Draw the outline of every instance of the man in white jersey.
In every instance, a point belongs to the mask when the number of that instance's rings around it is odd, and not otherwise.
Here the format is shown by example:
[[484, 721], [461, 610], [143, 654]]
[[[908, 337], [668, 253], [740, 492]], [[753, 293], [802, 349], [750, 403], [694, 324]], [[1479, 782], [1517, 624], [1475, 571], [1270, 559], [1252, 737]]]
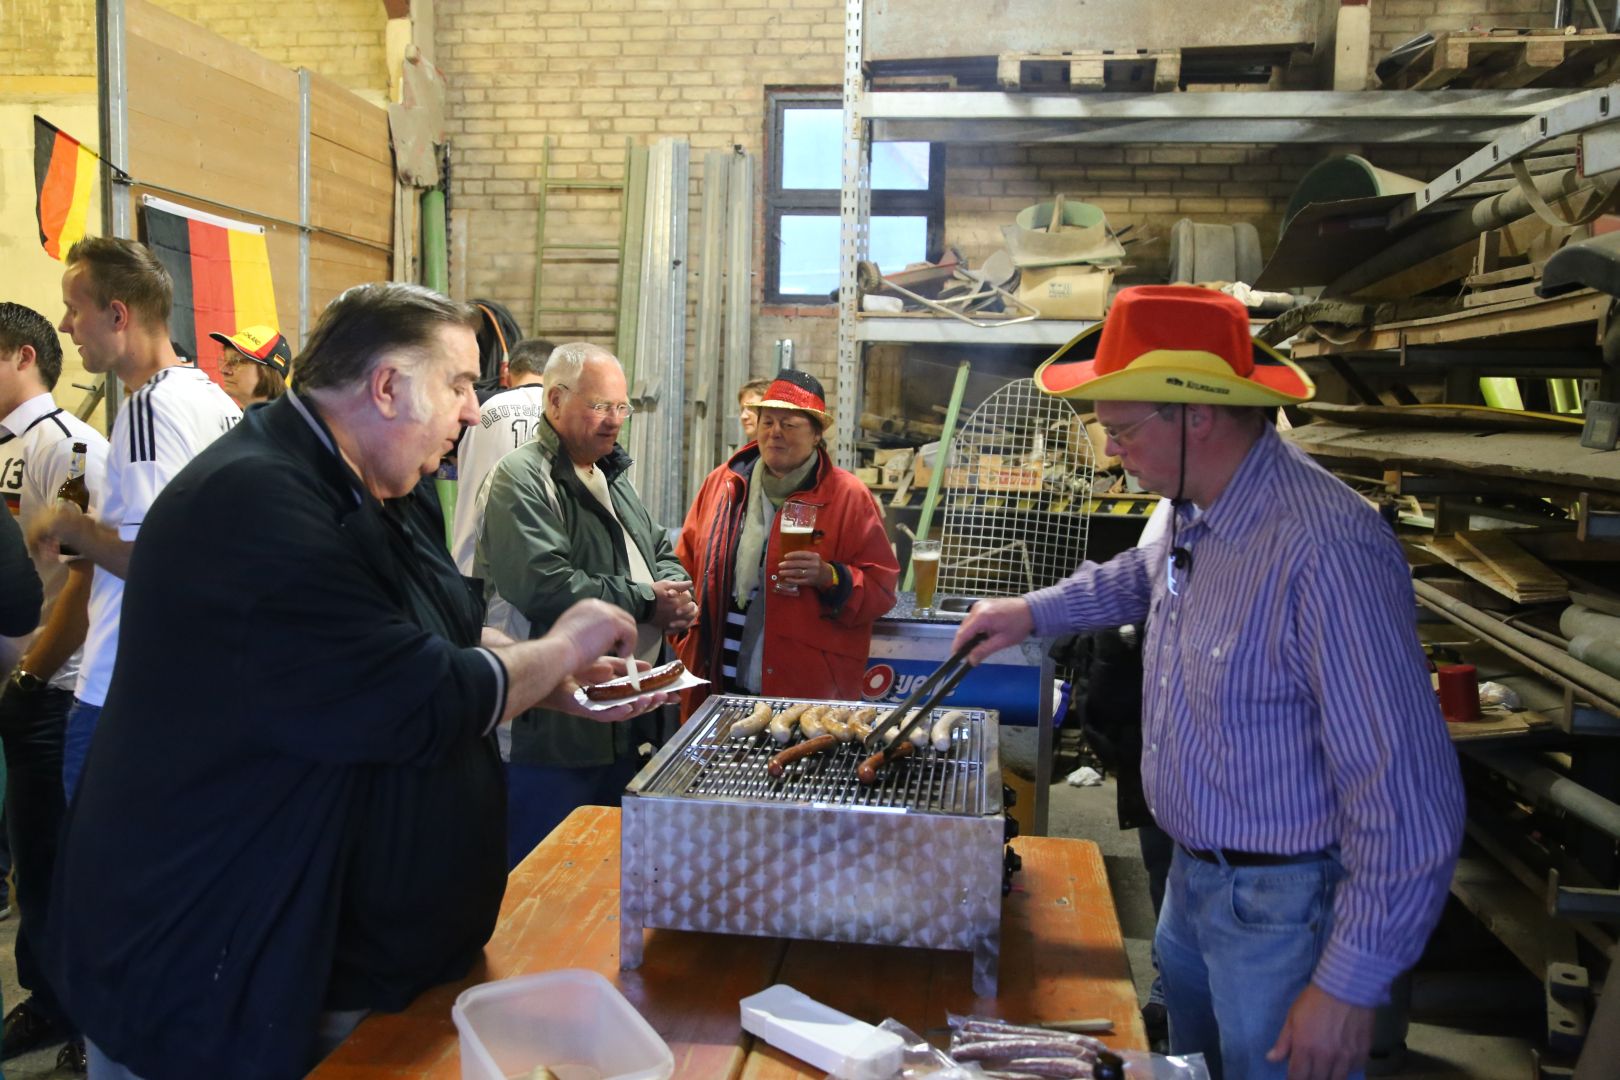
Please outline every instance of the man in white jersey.
[[[56, 1064], [72, 1067], [84, 1054], [42, 966], [42, 936], [65, 804], [61, 778], [64, 734], [85, 635], [93, 564], [79, 557], [47, 558], [35, 551], [35, 566], [44, 587], [39, 629], [31, 635], [10, 639], [8, 657], [17, 659], [0, 694], [0, 735], [9, 774], [5, 797], [6, 817], [21, 912], [15, 950], [20, 982], [31, 995], [6, 1014], [0, 1060], [67, 1040]], [[62, 349], [56, 330], [44, 316], [22, 304], [0, 302], [0, 493], [25, 530], [53, 504], [72, 467], [75, 443], [85, 447], [81, 466], [88, 491], [102, 491], [108, 445], [103, 435], [57, 404], [51, 395], [62, 369]]]
[[525, 339], [513, 347], [507, 360], [511, 387], [488, 398], [480, 407], [479, 422], [466, 428], [456, 451], [457, 491], [453, 521], [451, 553], [462, 575], [472, 576], [475, 545], [484, 510], [483, 482], [503, 456], [532, 439], [544, 414], [543, 369], [555, 345], [544, 339]]
[[30, 541], [53, 555], [60, 544], [73, 548], [95, 564], [89, 607], [90, 623], [63, 751], [63, 783], [71, 801], [115, 665], [124, 580], [142, 520], [161, 490], [201, 450], [241, 419], [241, 411], [203, 371], [183, 365], [171, 344], [168, 325], [174, 287], [169, 273], [145, 245], [121, 238], [95, 237], [81, 240], [70, 249], [62, 285], [65, 313], [59, 328], [78, 346], [87, 372], [112, 374], [131, 392], [113, 423], [103, 491], [94, 492], [89, 514], [61, 505], [45, 512], [29, 528]]

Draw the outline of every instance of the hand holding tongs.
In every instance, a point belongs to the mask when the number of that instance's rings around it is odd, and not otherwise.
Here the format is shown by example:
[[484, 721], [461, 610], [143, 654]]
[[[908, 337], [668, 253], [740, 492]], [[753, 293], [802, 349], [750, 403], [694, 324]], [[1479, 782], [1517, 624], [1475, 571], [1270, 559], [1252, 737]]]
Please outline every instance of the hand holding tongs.
[[[972, 667], [967, 661], [968, 654], [988, 637], [981, 632], [966, 642], [881, 721], [862, 742], [866, 748], [883, 747], [885, 765], [894, 758], [896, 748], [906, 743], [909, 735], [920, 724], [928, 722], [929, 714], [938, 703], [951, 693]], [[884, 735], [907, 716], [908, 711], [914, 713], [892, 741], [884, 746]]]

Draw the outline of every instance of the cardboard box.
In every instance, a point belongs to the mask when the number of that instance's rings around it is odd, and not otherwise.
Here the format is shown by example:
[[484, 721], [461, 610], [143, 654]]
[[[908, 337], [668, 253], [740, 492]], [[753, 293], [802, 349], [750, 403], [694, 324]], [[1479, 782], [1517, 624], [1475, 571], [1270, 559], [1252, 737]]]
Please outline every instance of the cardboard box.
[[1068, 319], [1101, 319], [1106, 312], [1114, 271], [1083, 264], [1041, 268], [1023, 268], [1016, 297], [1038, 309], [1043, 318]]
[[1005, 458], [1001, 455], [986, 454], [980, 456], [977, 467], [977, 485], [980, 490], [1014, 492], [1040, 492], [1045, 468], [1041, 462], [1026, 464]]

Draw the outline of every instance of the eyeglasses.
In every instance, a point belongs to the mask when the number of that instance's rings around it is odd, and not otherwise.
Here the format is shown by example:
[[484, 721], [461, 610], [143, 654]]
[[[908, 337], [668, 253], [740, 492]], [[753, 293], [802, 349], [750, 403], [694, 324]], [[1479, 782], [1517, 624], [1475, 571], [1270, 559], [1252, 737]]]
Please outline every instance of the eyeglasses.
[[1125, 446], [1137, 430], [1151, 420], [1164, 417], [1167, 411], [1175, 406], [1161, 405], [1146, 415], [1118, 430], [1103, 425], [1102, 430], [1106, 438], [1118, 445]]
[[246, 358], [238, 357], [226, 357], [221, 360], [220, 367], [221, 371], [226, 373], [231, 372], [249, 362]]
[[[635, 407], [628, 403], [615, 403], [599, 401], [586, 402], [586, 407], [600, 418], [606, 418], [609, 414], [624, 420], [635, 414]], [[567, 384], [557, 383], [558, 388], [574, 393], [573, 388]]]

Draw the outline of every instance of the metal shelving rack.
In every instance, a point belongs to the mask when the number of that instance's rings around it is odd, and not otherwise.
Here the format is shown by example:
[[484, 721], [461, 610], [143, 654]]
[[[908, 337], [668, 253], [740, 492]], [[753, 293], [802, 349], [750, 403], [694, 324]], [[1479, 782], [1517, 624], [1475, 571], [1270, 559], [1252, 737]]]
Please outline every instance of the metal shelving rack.
[[1527, 120], [1584, 93], [1570, 90], [1325, 92], [1305, 91], [1058, 95], [938, 91], [872, 91], [867, 87], [862, 47], [866, 0], [846, 0], [843, 84], [845, 137], [841, 194], [841, 250], [838, 325], [838, 395], [834, 445], [836, 464], [853, 469], [860, 403], [863, 347], [872, 343], [1058, 345], [1093, 324], [1049, 319], [1007, 327], [977, 328], [958, 321], [860, 315], [855, 266], [868, 252], [870, 209], [870, 145], [872, 141], [926, 141], [1029, 144], [1224, 143], [1487, 143]]

